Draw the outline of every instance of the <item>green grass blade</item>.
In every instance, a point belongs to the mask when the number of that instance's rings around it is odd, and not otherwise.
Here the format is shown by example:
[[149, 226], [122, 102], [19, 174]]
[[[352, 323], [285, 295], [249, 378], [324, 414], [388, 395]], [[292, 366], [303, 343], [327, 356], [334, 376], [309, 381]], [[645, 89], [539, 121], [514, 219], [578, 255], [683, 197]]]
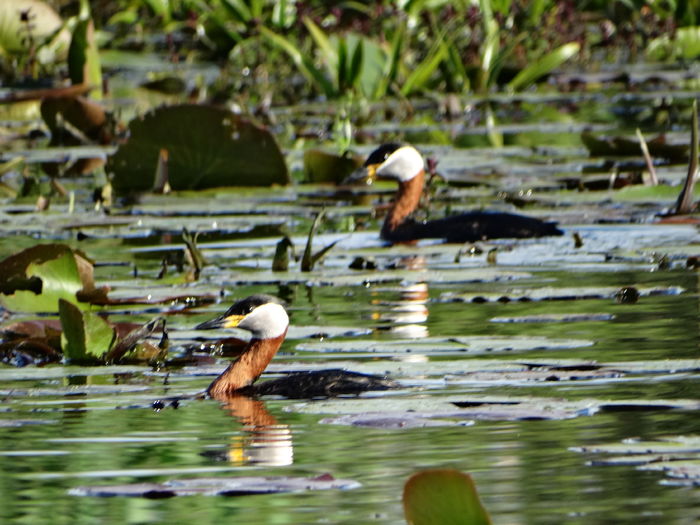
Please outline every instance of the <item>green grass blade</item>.
[[350, 62], [347, 76], [349, 85], [354, 88], [358, 86], [362, 71], [364, 56], [364, 40], [359, 39], [355, 47], [351, 62]]
[[533, 63], [521, 71], [507, 86], [509, 90], [514, 91], [527, 87], [533, 83], [539, 78], [549, 73], [578, 53], [580, 49], [580, 45], [575, 42], [570, 42], [559, 47]]
[[319, 87], [323, 91], [326, 96], [331, 97], [335, 96], [337, 92], [333, 85], [324, 75], [319, 69], [314, 66], [312, 60], [304, 55], [297, 47], [285, 38], [263, 26], [259, 28], [260, 33], [274, 45], [286, 52], [305, 76]]
[[374, 97], [378, 99], [387, 95], [391, 86], [395, 83], [397, 76], [404, 44], [405, 26], [401, 24], [396, 30], [391, 40], [389, 56], [385, 68], [385, 73], [381, 80], [378, 84], [375, 92]]
[[321, 52], [328, 69], [332, 75], [337, 70], [339, 58], [338, 55], [338, 51], [320, 27], [307, 17], [304, 17], [303, 21], [314, 41]]
[[346, 39], [340, 37], [338, 44], [338, 62], [336, 70], [337, 85], [340, 92], [344, 92], [347, 87], [349, 87], [348, 80], [349, 80], [348, 75], [349, 66], [347, 64], [347, 44]]
[[481, 65], [477, 84], [477, 88], [480, 93], [485, 93], [488, 89], [494, 76], [493, 69], [496, 62], [500, 44], [499, 27], [497, 22], [494, 18], [490, 0], [480, 0], [480, 5], [485, 36], [480, 50], [481, 60]]
[[252, 20], [253, 16], [251, 12], [246, 3], [240, 0], [223, 0], [221, 4], [232, 17], [239, 22], [246, 23]]
[[405, 96], [413, 92], [424, 88], [433, 73], [444, 59], [448, 56], [449, 50], [444, 40], [441, 36], [428, 55], [412, 72], [407, 78], [401, 90], [401, 94]]

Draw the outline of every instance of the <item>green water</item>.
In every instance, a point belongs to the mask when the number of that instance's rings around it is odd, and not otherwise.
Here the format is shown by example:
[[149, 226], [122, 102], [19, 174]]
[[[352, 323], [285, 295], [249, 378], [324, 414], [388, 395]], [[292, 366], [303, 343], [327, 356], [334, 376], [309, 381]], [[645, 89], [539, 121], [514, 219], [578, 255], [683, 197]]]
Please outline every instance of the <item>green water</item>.
[[[108, 216], [93, 210], [91, 179], [66, 181], [77, 197], [74, 211], [58, 198], [47, 212], [35, 213], [32, 200], [3, 199], [0, 210], [0, 258], [41, 242], [65, 242], [96, 260], [96, 283], [111, 286], [110, 297], [213, 295], [221, 302], [187, 311], [170, 304], [109, 307], [110, 320], [144, 323], [159, 313], [167, 316], [173, 356], [195, 342], [187, 330], [251, 293], [273, 293], [287, 300], [293, 328], [271, 368], [276, 375], [288, 368], [341, 367], [387, 373], [402, 383], [400, 391], [369, 396], [374, 410], [390, 412], [397, 403], [445, 399], [471, 401], [484, 394], [505, 402], [523, 396], [564, 401], [677, 401], [686, 408], [593, 411], [563, 420], [456, 419], [463, 425], [397, 429], [325, 424], [323, 418], [344, 413], [341, 399], [330, 414], [313, 414], [315, 403], [266, 398], [256, 405], [222, 406], [214, 400], [190, 399], [154, 411], [154, 400], [202, 392], [227, 361], [202, 355], [190, 366], [153, 370], [147, 366], [101, 369], [57, 366], [16, 368], [0, 364], [0, 524], [347, 523], [403, 524], [402, 488], [409, 475], [426, 468], [450, 467], [471, 473], [496, 524], [690, 524], [700, 519], [698, 488], [674, 485], [663, 472], [622, 465], [592, 465], [600, 456], [573, 450], [590, 445], [700, 434], [698, 382], [698, 276], [685, 259], [699, 254], [700, 235], [694, 225], [659, 226], [656, 215], [674, 203], [686, 166], [659, 166], [664, 187], [587, 191], [563, 180], [588, 181], [587, 167], [603, 178], [610, 176], [601, 158], [590, 158], [578, 138], [582, 129], [630, 132], [637, 111], [662, 112], [651, 93], [622, 94], [615, 91], [495, 101], [507, 148], [490, 149], [484, 127], [435, 120], [430, 108], [413, 125], [375, 120], [366, 124], [362, 154], [385, 139], [413, 140], [427, 154], [438, 156], [443, 176], [466, 187], [438, 189], [431, 203], [433, 215], [479, 206], [516, 211], [500, 191], [532, 199], [525, 212], [557, 219], [566, 231], [565, 237], [532, 241], [482, 243], [480, 255], [457, 257], [460, 245], [381, 246], [372, 209], [393, 190], [388, 186], [348, 195], [328, 187], [296, 185], [286, 189], [227, 190], [144, 197], [134, 205], [115, 205]], [[195, 495], [164, 499], [76, 496], [74, 488], [210, 477], [267, 476], [314, 477], [324, 474], [361, 483], [358, 489], [231, 497]], [[301, 273], [295, 260], [286, 274], [269, 271], [281, 224], [287, 225], [301, 254], [313, 213], [325, 204], [329, 216], [315, 247], [342, 239], [313, 273]], [[514, 378], [502, 369], [487, 379], [470, 379], [466, 371], [499, 368], [488, 360], [502, 361], [504, 366], [525, 363], [636, 365], [618, 375], [557, 381]], [[164, 254], [182, 254], [181, 227], [202, 234], [198, 241], [209, 263], [198, 282], [188, 283], [173, 263], [159, 279]], [[309, 125], [333, 123], [324, 110], [284, 108], [276, 131], [293, 167], [310, 144], [291, 140], [284, 128], [306, 110]], [[500, 338], [501, 344], [471, 354], [470, 348], [439, 350], [411, 346], [428, 337], [437, 346], [474, 336]], [[564, 314], [605, 315], [576, 321], [494, 322]], [[635, 305], [616, 302], [614, 292], [631, 285], [643, 292]], [[348, 265], [357, 255], [375, 260], [378, 270], [349, 270]], [[691, 94], [680, 90], [670, 100], [686, 118]], [[675, 122], [669, 139], [687, 142], [687, 119]], [[7, 322], [37, 318], [1, 311]], [[400, 347], [391, 351], [371, 345], [394, 341]], [[256, 410], [253, 424], [240, 415], [245, 409]], [[350, 351], [331, 348], [334, 342], [351, 343]], [[645, 134], [668, 129], [662, 124], [645, 128]], [[581, 234], [583, 247], [574, 246], [573, 232]], [[496, 263], [485, 254], [495, 247]], [[658, 265], [664, 255], [670, 266]]]
[[[401, 490], [409, 474], [425, 468], [450, 467], [470, 472], [497, 523], [692, 523], [697, 519], [698, 495], [694, 489], [661, 485], [662, 473], [639, 471], [629, 466], [607, 467], [585, 465], [588, 457], [569, 448], [639, 437], [645, 438], [700, 433], [700, 420], [695, 412], [644, 411], [601, 414], [565, 421], [478, 421], [472, 426], [388, 430], [319, 424], [319, 417], [286, 411], [295, 401], [265, 400], [267, 411], [291, 433], [292, 465], [267, 466], [240, 459], [245, 447], [255, 447], [255, 435], [215, 400], [186, 400], [176, 409], [124, 408], [183, 391], [204, 389], [210, 379], [173, 371], [166, 386], [163, 374], [93, 375], [84, 378], [76, 368], [70, 378], [3, 380], [2, 420], [38, 423], [0, 429], [0, 515], [6, 523], [218, 523], [224, 520], [251, 523], [402, 523]], [[565, 351], [529, 351], [518, 360], [572, 358], [612, 361], [693, 358], [697, 349], [697, 313], [695, 273], [670, 271], [657, 273], [627, 272], [624, 276], [599, 272], [563, 274], [549, 271], [546, 278], [575, 279], [580, 286], [616, 282], [681, 286], [688, 290], [682, 295], [651, 297], [632, 305], [620, 305], [608, 299], [565, 302], [464, 304], [437, 301], [443, 291], [477, 290], [484, 285], [431, 287], [426, 326], [431, 336], [476, 333], [488, 335], [529, 334], [588, 338], [598, 343], [594, 347]], [[67, 496], [71, 487], [211, 476], [314, 476], [324, 473], [361, 482], [357, 490], [247, 496], [234, 498], [194, 496], [161, 500]], [[482, 392], [500, 396], [529, 394], [548, 397], [620, 399], [697, 398], [697, 375], [631, 381], [548, 383], [526, 387], [504, 386], [477, 389], [449, 385], [437, 391], [409, 387], [397, 394], [401, 397]], [[396, 291], [331, 287], [315, 289], [312, 303], [298, 286], [290, 307], [294, 324], [362, 325], [379, 302], [396, 299]], [[616, 316], [611, 322], [508, 324], [488, 323], [491, 317], [553, 310], [610, 312]], [[56, 395], [51, 390], [82, 384], [144, 387], [144, 391]], [[371, 339], [392, 339], [392, 333], [379, 331]], [[20, 395], [12, 389], [37, 389], [30, 395]], [[0, 370], [5, 379], [22, 371]], [[271, 291], [269, 285], [240, 291]], [[282, 350], [292, 351], [296, 343], [288, 340]], [[294, 361], [296, 357], [286, 355], [277, 361]]]

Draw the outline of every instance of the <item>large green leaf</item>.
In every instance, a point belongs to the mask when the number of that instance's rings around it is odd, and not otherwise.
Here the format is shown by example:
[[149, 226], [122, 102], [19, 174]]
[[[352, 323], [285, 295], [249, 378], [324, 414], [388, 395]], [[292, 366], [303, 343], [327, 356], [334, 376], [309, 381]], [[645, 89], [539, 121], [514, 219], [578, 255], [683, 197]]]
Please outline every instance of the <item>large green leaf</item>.
[[6, 308], [13, 311], [40, 312], [57, 312], [59, 298], [77, 303], [76, 293], [82, 289], [83, 285], [74, 254], [66, 245], [41, 245], [23, 251], [0, 262], [0, 292], [0, 303]]
[[407, 482], [404, 489], [403, 500], [405, 514], [408, 525], [491, 525], [491, 520], [480, 500], [474, 482], [469, 475], [453, 469], [435, 469], [421, 472], [413, 475]]
[[157, 165], [161, 150], [168, 150], [168, 182], [173, 190], [199, 189], [226, 186], [263, 186], [275, 184], [288, 184], [290, 180], [284, 157], [273, 135], [266, 129], [241, 116], [220, 108], [196, 105], [182, 105], [159, 108], [132, 121], [129, 126], [130, 137], [127, 143], [123, 144], [109, 161], [107, 169], [114, 173], [113, 186], [118, 191], [145, 191], [153, 187]]
[[66, 300], [59, 299], [59, 314], [62, 328], [61, 345], [65, 358], [71, 362], [79, 362], [89, 359], [102, 358], [110, 349], [115, 339], [114, 329], [103, 319], [95, 314], [81, 311], [78, 307]]
[[95, 288], [92, 264], [82, 253], [62, 244], [42, 244], [24, 250], [8, 257], [0, 262], [0, 304], [11, 311], [42, 312], [57, 312], [59, 299], [64, 299], [77, 305], [79, 301], [92, 301], [103, 302], [106, 298], [106, 289]]

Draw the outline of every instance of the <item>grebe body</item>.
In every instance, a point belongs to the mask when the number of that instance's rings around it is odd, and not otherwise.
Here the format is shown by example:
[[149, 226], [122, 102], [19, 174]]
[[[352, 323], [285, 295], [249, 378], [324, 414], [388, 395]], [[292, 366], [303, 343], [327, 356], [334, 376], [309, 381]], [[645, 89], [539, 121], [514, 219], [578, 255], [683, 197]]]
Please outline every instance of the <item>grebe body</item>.
[[376, 178], [396, 180], [399, 186], [394, 201], [381, 228], [381, 238], [391, 242], [409, 242], [421, 239], [432, 238], [444, 239], [448, 242], [470, 242], [498, 238], [522, 238], [563, 235], [563, 233], [554, 223], [517, 214], [499, 212], [479, 211], [466, 213], [429, 221], [416, 221], [410, 217], [418, 206], [424, 185], [425, 174], [424, 159], [413, 146], [390, 143], [379, 147], [369, 155], [364, 165], [363, 175], [371, 181]]
[[254, 384], [277, 352], [285, 338], [289, 325], [289, 319], [286, 311], [280, 300], [273, 296], [258, 294], [236, 302], [223, 315], [200, 324], [195, 328], [200, 330], [238, 327], [251, 332], [251, 339], [239, 357], [207, 387], [207, 394], [216, 399], [224, 399], [237, 394], [256, 395], [278, 395], [290, 398], [328, 397], [349, 394], [356, 394], [370, 390], [383, 390], [399, 387], [396, 382], [383, 377], [335, 369], [306, 372], [294, 372], [280, 378], [258, 384]]

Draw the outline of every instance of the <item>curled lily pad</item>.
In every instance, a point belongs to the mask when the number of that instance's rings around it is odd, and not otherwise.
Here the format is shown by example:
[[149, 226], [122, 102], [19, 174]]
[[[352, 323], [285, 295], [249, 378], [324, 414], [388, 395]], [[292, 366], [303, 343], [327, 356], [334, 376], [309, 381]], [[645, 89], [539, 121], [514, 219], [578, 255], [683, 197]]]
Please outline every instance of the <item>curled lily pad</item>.
[[62, 356], [60, 352], [56, 350], [55, 346], [51, 345], [40, 339], [25, 338], [19, 342], [6, 342], [0, 343], [0, 363], [21, 367], [29, 365], [43, 365], [48, 363], [60, 361]]
[[9, 310], [31, 312], [57, 312], [59, 299], [63, 299], [77, 305], [79, 300], [98, 301], [106, 297], [106, 288], [98, 289], [94, 284], [92, 263], [82, 253], [62, 244], [44, 244], [29, 248], [0, 261], [0, 303]]
[[133, 120], [129, 126], [129, 138], [110, 159], [107, 169], [114, 173], [113, 187], [122, 192], [150, 190], [154, 184], [157, 163], [162, 150], [168, 150], [168, 183], [173, 190], [192, 190], [225, 186], [265, 186], [275, 184], [288, 184], [290, 180], [285, 160], [273, 135], [266, 129], [241, 116], [220, 108], [196, 105], [181, 105], [159, 108]]
[[65, 145], [72, 146], [91, 141], [107, 145], [112, 139], [112, 133], [109, 117], [105, 109], [100, 105], [82, 96], [69, 96], [50, 96], [42, 101], [41, 108], [42, 117], [52, 133], [51, 146]]

